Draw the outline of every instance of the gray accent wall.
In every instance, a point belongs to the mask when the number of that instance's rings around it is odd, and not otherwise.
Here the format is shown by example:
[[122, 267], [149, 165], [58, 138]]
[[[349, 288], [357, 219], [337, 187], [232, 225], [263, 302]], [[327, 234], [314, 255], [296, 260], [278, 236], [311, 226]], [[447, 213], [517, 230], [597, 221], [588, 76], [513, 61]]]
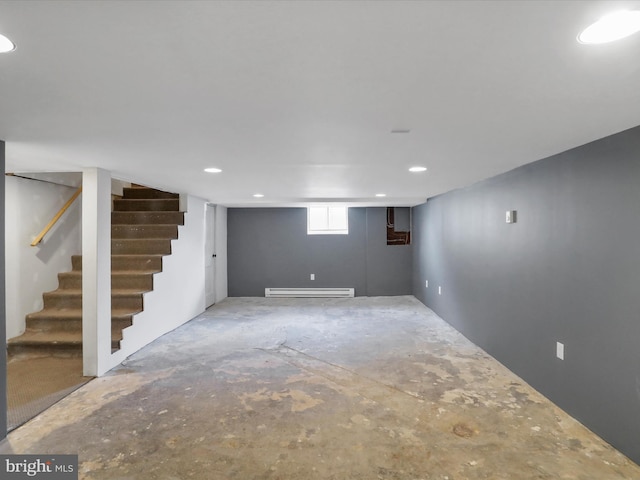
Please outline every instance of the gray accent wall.
[[[412, 253], [412, 245], [387, 245], [386, 227], [387, 223], [387, 208], [366, 208], [367, 231], [366, 229], [366, 274], [367, 284], [366, 295], [370, 296], [411, 295]], [[395, 218], [396, 230], [409, 230], [408, 209], [396, 209]]]
[[0, 439], [6, 438], [7, 429], [7, 361], [6, 338], [6, 322], [5, 299], [5, 174], [5, 143], [0, 140], [0, 171], [1, 175], [0, 186], [0, 344], [4, 346], [2, 354], [0, 356]]
[[[349, 235], [307, 235], [307, 208], [229, 208], [227, 221], [228, 233], [228, 274], [229, 296], [264, 296], [265, 287], [354, 287], [357, 296], [376, 295], [411, 295], [412, 246], [386, 246], [386, 208], [349, 208]], [[310, 280], [311, 273], [315, 274], [315, 281]]]
[[[525, 166], [466, 188], [438, 196], [413, 209], [413, 291], [415, 296], [469, 338], [574, 417], [640, 464], [640, 126]], [[517, 210], [517, 223], [507, 224], [504, 214], [509, 210]], [[556, 341], [565, 344], [565, 360], [556, 358]]]

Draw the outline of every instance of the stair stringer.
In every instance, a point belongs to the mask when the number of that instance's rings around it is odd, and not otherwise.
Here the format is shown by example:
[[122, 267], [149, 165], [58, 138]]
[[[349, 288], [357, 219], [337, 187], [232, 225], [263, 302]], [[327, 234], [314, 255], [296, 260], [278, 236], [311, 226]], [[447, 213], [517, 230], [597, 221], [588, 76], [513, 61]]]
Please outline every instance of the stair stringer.
[[205, 310], [205, 215], [206, 200], [191, 196], [181, 196], [181, 208], [184, 212], [184, 225], [179, 226], [179, 240], [171, 240], [172, 253], [162, 259], [162, 271], [153, 275], [154, 290], [143, 294], [144, 310], [133, 317], [133, 324], [124, 330], [119, 350], [111, 354], [109, 369], [117, 366], [126, 358], [163, 335], [175, 329], [197, 316]]

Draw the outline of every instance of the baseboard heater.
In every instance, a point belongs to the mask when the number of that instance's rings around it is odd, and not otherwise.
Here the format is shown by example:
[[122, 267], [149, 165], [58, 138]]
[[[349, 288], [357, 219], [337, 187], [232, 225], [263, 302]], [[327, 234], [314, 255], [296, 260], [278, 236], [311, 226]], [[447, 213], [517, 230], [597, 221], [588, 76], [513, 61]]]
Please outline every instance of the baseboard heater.
[[265, 297], [299, 298], [347, 298], [354, 297], [355, 292], [355, 288], [265, 288]]

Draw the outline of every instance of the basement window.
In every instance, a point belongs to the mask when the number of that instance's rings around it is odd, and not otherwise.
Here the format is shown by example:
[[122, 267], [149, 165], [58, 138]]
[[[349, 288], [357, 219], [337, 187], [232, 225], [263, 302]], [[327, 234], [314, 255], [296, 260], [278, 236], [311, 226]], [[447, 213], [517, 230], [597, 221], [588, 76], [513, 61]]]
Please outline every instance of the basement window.
[[307, 224], [307, 232], [309, 235], [322, 234], [348, 234], [348, 207], [344, 206], [314, 206], [308, 207]]

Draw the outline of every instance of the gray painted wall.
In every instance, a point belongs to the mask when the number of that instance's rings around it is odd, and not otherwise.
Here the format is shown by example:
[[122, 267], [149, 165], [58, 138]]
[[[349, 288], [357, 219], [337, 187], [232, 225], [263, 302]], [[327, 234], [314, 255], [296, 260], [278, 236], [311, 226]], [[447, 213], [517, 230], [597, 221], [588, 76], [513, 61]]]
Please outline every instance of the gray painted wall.
[[[366, 295], [371, 296], [406, 295], [411, 295], [412, 253], [412, 247], [404, 245], [387, 245], [386, 229], [387, 215], [387, 208], [366, 208], [367, 229], [366, 248], [366, 263], [367, 285]], [[395, 218], [396, 230], [409, 230], [408, 209], [396, 209]]]
[[[307, 214], [305, 208], [229, 208], [228, 213], [228, 270], [229, 296], [264, 296], [265, 287], [355, 287], [357, 296], [370, 295], [411, 295], [411, 269], [412, 259], [411, 246], [386, 246], [386, 208], [349, 208], [349, 235], [307, 235]], [[310, 280], [310, 273], [315, 273], [315, 281]]]
[[[413, 294], [468, 337], [577, 419], [632, 458], [640, 463], [640, 290], [640, 126], [517, 169], [468, 188], [444, 194], [414, 209], [414, 261]], [[517, 224], [505, 224], [505, 211], [517, 210]], [[556, 341], [565, 343], [565, 361], [556, 358]]]
[[4, 346], [3, 352], [0, 356], [0, 439], [6, 438], [7, 429], [7, 368], [6, 345], [6, 324], [5, 301], [5, 230], [5, 191], [4, 187], [5, 181], [5, 143], [0, 140], [0, 171], [1, 175], [0, 186], [0, 344]]

